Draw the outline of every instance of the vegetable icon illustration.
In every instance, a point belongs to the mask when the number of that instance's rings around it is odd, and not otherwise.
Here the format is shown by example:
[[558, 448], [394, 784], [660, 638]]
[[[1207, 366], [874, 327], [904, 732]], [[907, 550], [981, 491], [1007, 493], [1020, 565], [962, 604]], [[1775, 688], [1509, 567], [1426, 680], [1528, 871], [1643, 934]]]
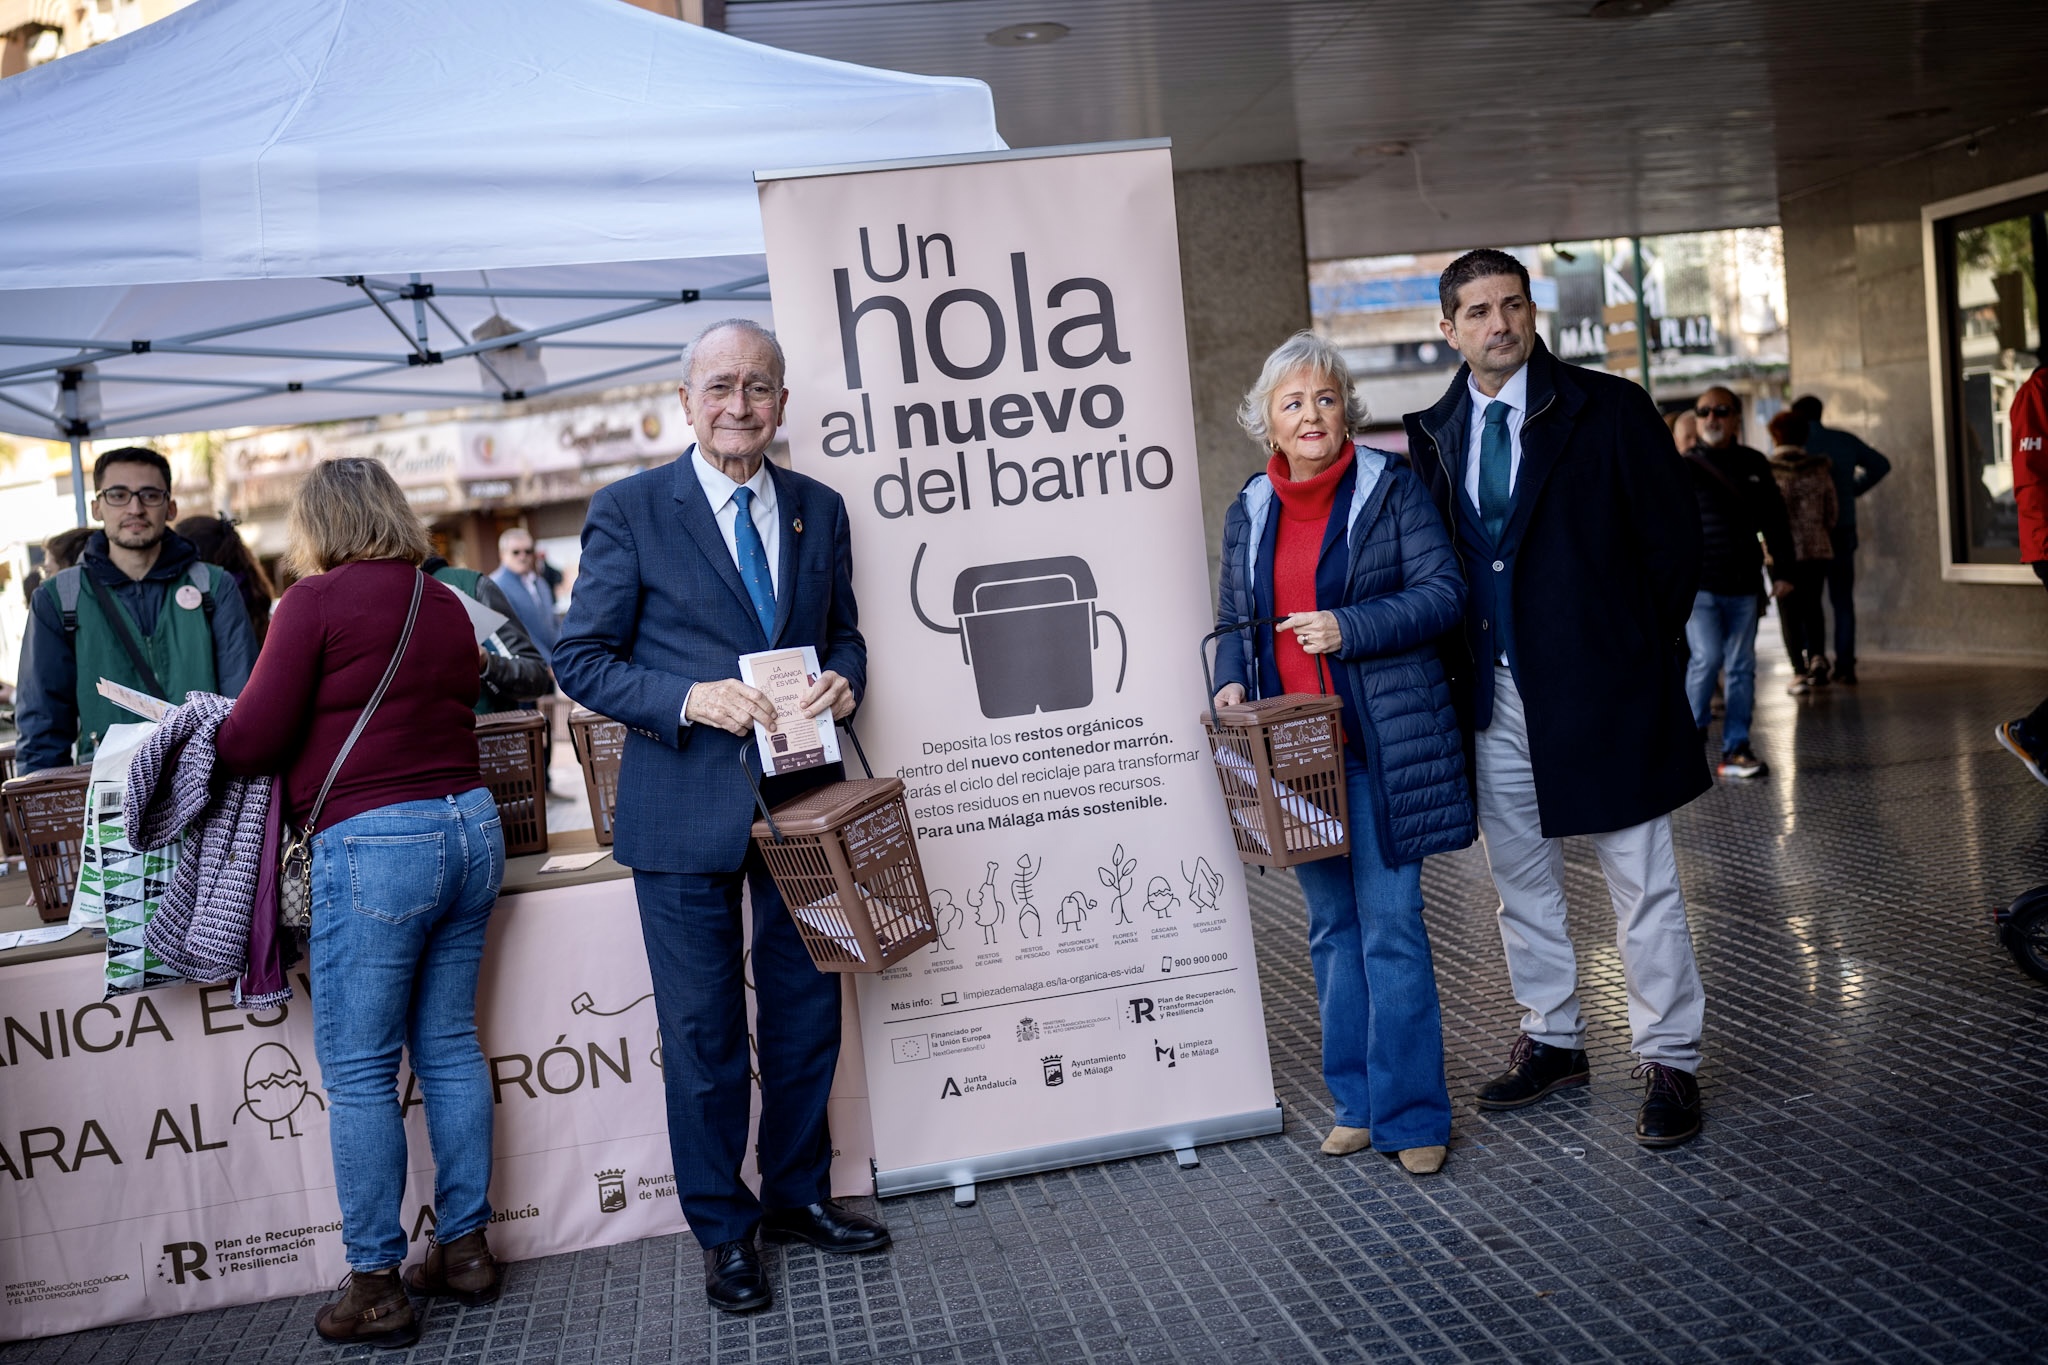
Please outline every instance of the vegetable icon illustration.
[[1088, 707], [1094, 699], [1093, 651], [1101, 644], [1100, 622], [1105, 619], [1117, 628], [1120, 654], [1115, 691], [1120, 692], [1128, 662], [1128, 640], [1118, 616], [1095, 605], [1097, 590], [1091, 566], [1078, 556], [1064, 556], [973, 566], [956, 576], [952, 608], [959, 625], [943, 625], [924, 614], [916, 586], [927, 545], [920, 544], [912, 565], [910, 599], [919, 621], [935, 632], [961, 635], [963, 659], [973, 669], [980, 707], [984, 717], [999, 718]]
[[1098, 869], [1098, 876], [1103, 885], [1114, 893], [1111, 905], [1117, 924], [1128, 924], [1130, 920], [1125, 905], [1125, 898], [1132, 890], [1137, 862], [1135, 858], [1126, 859], [1123, 846], [1119, 844], [1114, 848], [1109, 865]]

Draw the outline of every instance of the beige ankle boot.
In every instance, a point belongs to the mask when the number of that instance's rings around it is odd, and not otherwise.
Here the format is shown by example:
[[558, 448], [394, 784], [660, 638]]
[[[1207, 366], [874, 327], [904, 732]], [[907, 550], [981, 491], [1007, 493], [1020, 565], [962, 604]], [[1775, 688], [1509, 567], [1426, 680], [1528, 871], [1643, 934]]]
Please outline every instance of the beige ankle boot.
[[1346, 1156], [1369, 1147], [1371, 1142], [1369, 1129], [1338, 1125], [1334, 1127], [1321, 1145], [1321, 1153], [1331, 1156]]

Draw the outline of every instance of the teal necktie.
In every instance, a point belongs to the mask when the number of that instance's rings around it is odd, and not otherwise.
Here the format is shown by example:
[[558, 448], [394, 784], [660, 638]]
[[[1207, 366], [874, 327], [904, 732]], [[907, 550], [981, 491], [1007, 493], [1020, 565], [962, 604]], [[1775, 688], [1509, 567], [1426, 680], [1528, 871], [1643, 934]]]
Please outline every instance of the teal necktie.
[[1510, 478], [1512, 454], [1510, 435], [1506, 423], [1511, 410], [1508, 404], [1497, 400], [1489, 403], [1484, 411], [1484, 426], [1481, 434], [1478, 500], [1481, 520], [1490, 538], [1498, 545], [1508, 515], [1511, 497]]
[[772, 642], [776, 610], [773, 580], [764, 543], [751, 517], [751, 506], [756, 493], [743, 485], [732, 494], [737, 510], [735, 525], [735, 550], [741, 577], [758, 615], [764, 636]]

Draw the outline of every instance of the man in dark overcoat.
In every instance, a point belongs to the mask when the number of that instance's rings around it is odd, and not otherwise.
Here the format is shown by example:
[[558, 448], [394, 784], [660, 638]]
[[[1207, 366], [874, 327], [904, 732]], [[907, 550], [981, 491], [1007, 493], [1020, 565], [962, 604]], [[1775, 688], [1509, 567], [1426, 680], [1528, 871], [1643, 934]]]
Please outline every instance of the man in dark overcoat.
[[1632, 382], [1558, 361], [1537, 338], [1527, 270], [1506, 253], [1484, 249], [1459, 256], [1440, 277], [1441, 331], [1466, 361], [1437, 405], [1407, 417], [1411, 459], [1448, 524], [1470, 586], [1463, 637], [1443, 641], [1446, 661], [1459, 660], [1454, 693], [1473, 744], [1479, 829], [1500, 898], [1499, 918], [1513, 989], [1525, 1014], [1505, 1072], [1478, 1091], [1480, 1108], [1510, 1110], [1589, 1080], [1574, 950], [1567, 931], [1561, 838], [1588, 835], [1599, 855], [1616, 915], [1638, 1077], [1648, 1082], [1635, 1137], [1653, 1148], [1688, 1142], [1701, 1129], [1697, 1071], [1704, 1002], [1675, 862], [1669, 813], [1712, 785], [1684, 692], [1684, 628], [1694, 600], [1702, 543], [1698, 513], [1667, 431], [1646, 393]]

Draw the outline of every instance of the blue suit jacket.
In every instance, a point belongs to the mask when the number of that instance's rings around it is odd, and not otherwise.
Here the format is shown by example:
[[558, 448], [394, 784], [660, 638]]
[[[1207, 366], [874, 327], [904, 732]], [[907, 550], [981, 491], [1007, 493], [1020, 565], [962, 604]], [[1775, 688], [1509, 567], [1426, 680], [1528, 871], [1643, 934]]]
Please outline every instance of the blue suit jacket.
[[551, 661], [552, 651], [558, 639], [558, 627], [554, 613], [551, 593], [543, 579], [540, 585], [543, 593], [549, 596], [545, 603], [531, 593], [519, 575], [503, 565], [488, 576], [505, 594], [520, 622], [544, 658]]
[[[695, 682], [738, 677], [738, 655], [779, 647], [815, 646], [822, 668], [846, 677], [857, 699], [865, 690], [865, 654], [852, 587], [849, 524], [841, 496], [815, 480], [770, 464], [780, 522], [777, 612], [771, 639], [762, 628], [691, 463], [695, 446], [676, 461], [609, 486], [594, 496], [582, 535], [581, 559], [570, 608], [552, 658], [564, 694], [629, 728], [620, 777], [614, 855], [625, 866], [656, 872], [725, 873], [740, 870], [756, 808], [741, 762], [743, 739], [711, 726], [680, 723], [685, 697]], [[843, 773], [836, 766], [769, 780], [763, 789], [770, 806]], [[758, 777], [758, 757], [748, 750], [747, 764]]]

